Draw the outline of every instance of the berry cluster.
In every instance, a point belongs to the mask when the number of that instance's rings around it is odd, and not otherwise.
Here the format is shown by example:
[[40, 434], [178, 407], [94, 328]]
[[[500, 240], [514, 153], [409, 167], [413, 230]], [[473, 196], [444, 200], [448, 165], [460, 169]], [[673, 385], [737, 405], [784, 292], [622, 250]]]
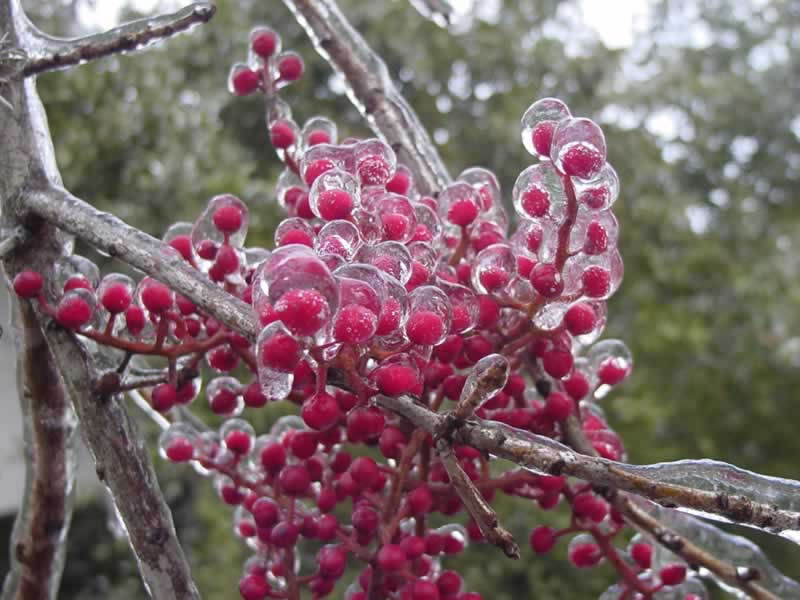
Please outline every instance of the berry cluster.
[[[111, 274], [101, 279], [96, 266], [78, 256], [58, 265], [49, 293], [40, 274], [26, 271], [15, 278], [13, 287], [22, 298], [34, 299], [60, 324], [89, 339], [98, 353], [119, 358], [122, 372], [133, 354], [164, 357], [169, 368], [148, 394], [154, 409], [175, 418], [160, 440], [161, 456], [212, 476], [221, 501], [234, 508], [234, 531], [254, 552], [245, 565], [239, 588], [243, 599], [297, 598], [302, 585], [317, 599], [329, 595], [348, 567], [361, 569], [346, 593], [347, 599], [392, 598], [407, 600], [479, 600], [479, 594], [465, 592], [459, 574], [442, 568], [442, 561], [483, 538], [480, 528], [468, 518], [428, 434], [375, 404], [375, 395], [408, 396], [436, 412], [461, 399], [471, 369], [491, 354], [508, 364], [508, 378], [476, 407], [475, 416], [560, 440], [567, 420], [576, 420], [600, 456], [624, 461], [624, 447], [596, 402], [631, 373], [632, 358], [622, 341], [597, 341], [606, 323], [606, 301], [620, 285], [624, 268], [617, 249], [618, 225], [611, 208], [620, 190], [615, 170], [607, 163], [604, 134], [592, 120], [573, 117], [564, 102], [548, 98], [533, 103], [522, 118], [522, 144], [538, 161], [520, 173], [511, 194], [517, 222], [512, 231], [496, 176], [482, 168], [468, 168], [435, 197], [419, 194], [411, 172], [380, 139], [338, 139], [333, 122], [317, 116], [300, 128], [276, 90], [302, 75], [303, 61], [294, 53], [282, 51], [278, 33], [260, 26], [251, 34], [249, 65], [235, 65], [228, 80], [233, 94], [265, 94], [269, 137], [286, 167], [278, 182], [277, 199], [288, 215], [275, 230], [275, 250], [244, 247], [249, 208], [231, 194], [214, 197], [194, 224], [175, 223], [163, 237], [171, 249], [227, 292], [251, 305], [263, 327], [254, 346], [158, 281]], [[567, 554], [577, 568], [609, 562], [620, 576], [620, 597], [648, 598], [666, 586], [679, 593], [687, 574], [684, 565], [651, 565], [651, 547], [640, 540], [621, 550], [624, 521], [592, 486], [518, 469], [497, 472], [478, 450], [455, 447], [457, 462], [489, 502], [500, 492], [548, 510], [562, 503], [571, 509], [570, 526], [560, 530], [540, 525], [530, 534], [530, 546], [537, 555], [550, 551], [561, 536], [572, 535]], [[228, 417], [218, 431], [200, 431], [172, 408], [191, 403], [199, 393], [202, 360], [214, 374], [203, 390], [212, 412]], [[240, 413], [286, 399], [297, 404], [300, 415], [285, 417], [259, 436]], [[317, 560], [304, 566], [300, 558], [314, 554]]]

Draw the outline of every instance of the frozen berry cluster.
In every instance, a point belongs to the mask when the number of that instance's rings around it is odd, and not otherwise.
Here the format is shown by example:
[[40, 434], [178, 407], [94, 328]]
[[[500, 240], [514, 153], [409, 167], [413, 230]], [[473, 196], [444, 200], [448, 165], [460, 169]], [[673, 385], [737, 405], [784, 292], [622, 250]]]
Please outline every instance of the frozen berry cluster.
[[[58, 265], [52, 283], [31, 271], [16, 276], [14, 288], [62, 325], [87, 338], [99, 355], [120, 359], [120, 372], [135, 354], [162, 357], [168, 363], [163, 380], [150, 385], [151, 407], [173, 419], [160, 441], [161, 456], [212, 476], [221, 501], [233, 507], [234, 532], [253, 550], [238, 586], [243, 599], [298, 598], [302, 587], [315, 598], [330, 596], [347, 570], [355, 577], [343, 593], [348, 600], [479, 600], [481, 596], [465, 590], [460, 574], [445, 568], [448, 559], [484, 538], [451, 485], [429, 435], [375, 403], [376, 395], [408, 397], [434, 411], [447, 411], [458, 401], [474, 364], [496, 354], [510, 365], [506, 382], [476, 408], [474, 416], [563, 441], [566, 421], [576, 421], [600, 456], [624, 461], [624, 447], [597, 402], [631, 373], [632, 359], [623, 342], [599, 339], [606, 322], [606, 301], [620, 285], [624, 268], [617, 248], [618, 224], [611, 208], [620, 191], [616, 173], [607, 161], [604, 134], [592, 120], [573, 116], [563, 102], [548, 97], [532, 104], [522, 118], [522, 143], [535, 160], [516, 180], [510, 199], [516, 214], [510, 218], [496, 177], [484, 168], [469, 168], [433, 197], [418, 192], [412, 173], [380, 139], [338, 139], [335, 123], [317, 116], [300, 127], [276, 92], [302, 75], [304, 62], [293, 52], [282, 52], [279, 34], [263, 26], [252, 31], [248, 63], [233, 66], [228, 84], [235, 95], [262, 94], [266, 100], [268, 136], [286, 167], [277, 183], [277, 201], [288, 213], [275, 230], [274, 250], [245, 246], [249, 207], [231, 194], [213, 197], [195, 223], [175, 223], [163, 237], [169, 248], [227, 292], [251, 305], [262, 327], [255, 343], [227, 328], [161, 282], [112, 274], [100, 278], [96, 265], [77, 256]], [[687, 600], [693, 598], [685, 565], [653, 564], [651, 547], [644, 541], [625, 542], [623, 519], [591, 485], [519, 469], [499, 470], [481, 453], [465, 445], [454, 450], [458, 463], [489, 502], [501, 493], [545, 510], [564, 504], [572, 514], [567, 527], [537, 526], [529, 536], [535, 554], [548, 553], [562, 536], [571, 537], [566, 554], [577, 568], [609, 563], [619, 575], [618, 598], [648, 598], [666, 586]], [[280, 418], [268, 432], [256, 432], [241, 412], [287, 399], [297, 405], [297, 415]], [[174, 408], [192, 403], [202, 390], [212, 412], [227, 418], [218, 430], [201, 430]], [[199, 375], [203, 363], [212, 376], [202, 387]]]

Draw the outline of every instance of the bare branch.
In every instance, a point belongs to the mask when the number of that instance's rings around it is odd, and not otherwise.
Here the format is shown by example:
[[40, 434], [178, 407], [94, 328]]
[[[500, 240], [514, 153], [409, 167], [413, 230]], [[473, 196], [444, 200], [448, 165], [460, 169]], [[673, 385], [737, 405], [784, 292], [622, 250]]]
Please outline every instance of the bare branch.
[[39, 327], [38, 317], [29, 301], [19, 305], [15, 302], [13, 317], [22, 330], [22, 351], [18, 356], [18, 382], [25, 437], [26, 479], [25, 492], [15, 524], [11, 544], [11, 568], [4, 584], [2, 596], [4, 600], [31, 599], [56, 600], [66, 551], [65, 542], [72, 515], [72, 504], [77, 457], [76, 446], [76, 419], [70, 402], [63, 389], [51, 355]]
[[28, 76], [39, 74], [47, 71], [66, 68], [115, 54], [124, 53], [141, 49], [157, 41], [171, 37], [199, 23], [207, 22], [215, 15], [216, 7], [211, 2], [196, 2], [176, 12], [137, 20], [99, 34], [68, 40], [44, 37], [46, 52], [39, 55], [32, 54], [23, 67], [22, 74]]
[[509, 364], [506, 358], [498, 354], [491, 354], [478, 361], [472, 368], [463, 388], [456, 406], [452, 413], [453, 417], [460, 421], [470, 417], [479, 406], [501, 390], [507, 383], [509, 371]]
[[515, 559], [520, 558], [520, 550], [511, 533], [501, 526], [495, 512], [482, 496], [480, 492], [461, 467], [450, 444], [441, 439], [437, 443], [437, 451], [447, 472], [451, 484], [459, 496], [468, 512], [475, 521], [486, 539], [491, 543], [499, 547], [509, 557]]
[[28, 230], [20, 226], [16, 226], [8, 232], [3, 232], [0, 236], [0, 259], [2, 259], [27, 241], [30, 237]]
[[84, 438], [95, 460], [98, 477], [109, 489], [126, 529], [131, 547], [138, 561], [143, 582], [153, 598], [182, 600], [201, 598], [191, 577], [188, 564], [177, 538], [171, 514], [162, 494], [147, 450], [142, 442], [136, 426], [119, 397], [86, 392], [96, 388], [89, 355], [73, 334], [53, 324], [45, 330], [56, 362], [75, 404]]
[[27, 191], [22, 200], [22, 209], [42, 218], [126, 263], [161, 281], [188, 298], [204, 311], [225, 325], [254, 341], [259, 331], [258, 323], [252, 308], [214, 284], [193, 268], [171, 248], [162, 242], [128, 225], [112, 215], [98, 211], [62, 188], [51, 186], [43, 189]]
[[333, 0], [284, 0], [312, 41], [317, 51], [345, 80], [349, 97], [375, 133], [390, 145], [396, 153], [399, 161], [411, 169], [418, 189], [421, 193], [430, 195], [438, 193], [451, 179], [429, 136], [413, 110], [398, 91], [383, 60], [369, 47], [364, 39], [349, 23]]
[[[707, 516], [754, 527], [793, 539], [800, 522], [800, 513], [741, 495], [710, 491], [676, 483], [660, 481], [656, 475], [674, 467], [686, 473], [710, 463], [701, 461], [685, 461], [645, 466], [628, 465], [593, 456], [583, 455], [553, 440], [511, 427], [498, 422], [474, 419], [463, 422], [453, 433], [453, 440], [542, 473], [573, 476], [600, 486], [615, 488], [642, 496], [666, 507], [682, 507], [702, 512]], [[414, 424], [433, 434], [443, 429], [446, 416], [437, 414], [408, 398], [393, 398], [377, 396], [378, 404], [407, 418]], [[717, 463], [717, 468], [730, 467], [722, 463]], [[764, 476], [750, 474], [757, 478], [768, 479]], [[800, 485], [783, 479], [788, 484]]]

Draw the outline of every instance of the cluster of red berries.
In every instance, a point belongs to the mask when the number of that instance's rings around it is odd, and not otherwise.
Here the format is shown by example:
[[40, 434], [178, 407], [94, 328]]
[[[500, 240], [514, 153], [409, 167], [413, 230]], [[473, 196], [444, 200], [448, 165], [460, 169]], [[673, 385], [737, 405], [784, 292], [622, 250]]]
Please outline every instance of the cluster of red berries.
[[[101, 279], [94, 264], [77, 256], [57, 266], [53, 289], [46, 295], [41, 274], [26, 271], [13, 280], [18, 295], [33, 299], [58, 322], [110, 350], [164, 356], [169, 362], [168, 375], [149, 392], [153, 408], [163, 413], [194, 400], [201, 388], [196, 373], [202, 359], [215, 374], [203, 390], [213, 413], [229, 417], [218, 431], [200, 431], [177, 418], [160, 439], [162, 456], [213, 476], [221, 500], [234, 507], [235, 531], [253, 551], [239, 584], [243, 599], [297, 598], [299, 586], [307, 586], [316, 599], [329, 595], [348, 567], [361, 566], [347, 599], [479, 600], [479, 594], [465, 592], [459, 574], [442, 568], [441, 561], [483, 538], [474, 521], [432, 528], [442, 516], [455, 523], [464, 509], [427, 434], [374, 403], [375, 395], [408, 396], [436, 412], [459, 400], [472, 367], [489, 355], [501, 355], [511, 368], [506, 383], [477, 407], [475, 416], [561, 440], [565, 420], [577, 417], [598, 454], [617, 461], [625, 458], [623, 443], [607, 423], [597, 401], [630, 374], [633, 360], [622, 341], [597, 341], [605, 326], [606, 301], [621, 283], [623, 265], [616, 247], [619, 225], [610, 209], [620, 190], [616, 174], [607, 162], [603, 132], [591, 120], [573, 117], [564, 103], [548, 98], [533, 103], [522, 119], [522, 143], [538, 161], [520, 174], [511, 193], [517, 222], [512, 232], [496, 176], [481, 167], [468, 169], [434, 197], [418, 193], [410, 170], [398, 163], [392, 148], [377, 139], [337, 139], [336, 125], [318, 117], [299, 127], [276, 90], [301, 76], [304, 63], [295, 53], [281, 51], [280, 36], [264, 27], [252, 31], [248, 65], [233, 66], [229, 87], [238, 96], [260, 91], [266, 96], [269, 137], [287, 167], [278, 181], [277, 199], [290, 215], [275, 230], [275, 250], [244, 247], [249, 209], [235, 196], [215, 196], [194, 224], [176, 223], [163, 237], [172, 250], [230, 294], [251, 304], [263, 327], [255, 346], [162, 284], [147, 277], [137, 284], [118, 273]], [[562, 503], [571, 507], [571, 525], [559, 531], [542, 525], [531, 532], [530, 545], [538, 555], [551, 550], [560, 536], [573, 535], [567, 554], [577, 568], [610, 562], [620, 574], [620, 597], [654, 592], [668, 585], [679, 591], [687, 574], [683, 565], [651, 565], [651, 547], [639, 541], [623, 551], [614, 544], [624, 527], [622, 519], [591, 486], [517, 469], [497, 474], [486, 456], [469, 447], [456, 447], [456, 460], [489, 502], [499, 492], [550, 509]], [[240, 412], [288, 399], [299, 406], [299, 416], [281, 418], [268, 433], [258, 435]], [[300, 558], [316, 551], [314, 565], [301, 565]]]

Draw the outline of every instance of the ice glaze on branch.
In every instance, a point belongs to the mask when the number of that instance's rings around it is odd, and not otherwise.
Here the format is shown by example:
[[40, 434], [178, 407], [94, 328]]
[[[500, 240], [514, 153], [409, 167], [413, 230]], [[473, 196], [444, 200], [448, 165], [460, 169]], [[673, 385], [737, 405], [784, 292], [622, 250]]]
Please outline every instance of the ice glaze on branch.
[[112, 215], [98, 211], [60, 187], [51, 186], [40, 190], [30, 190], [25, 195], [23, 206], [30, 214], [38, 216], [160, 281], [187, 297], [199, 307], [222, 323], [254, 341], [260, 329], [251, 307], [218, 287], [196, 270], [190, 267], [182, 257], [162, 242], [130, 226]]
[[416, 114], [396, 88], [384, 62], [367, 44], [363, 37], [351, 26], [333, 0], [284, 0], [311, 39], [316, 49], [345, 80], [348, 96], [364, 117], [374, 132], [392, 147], [399, 161], [410, 168], [420, 194], [435, 195], [450, 181], [450, 177], [429, 136]]
[[[600, 486], [608, 486], [640, 495], [666, 507], [682, 507], [702, 512], [707, 516], [766, 530], [796, 540], [800, 513], [793, 510], [781, 508], [761, 498], [754, 499], [746, 496], [708, 490], [666, 481], [660, 476], [676, 468], [688, 476], [701, 471], [706, 478], [725, 473], [732, 466], [710, 461], [684, 461], [644, 466], [629, 465], [597, 457], [580, 454], [554, 440], [513, 428], [498, 422], [473, 419], [463, 422], [453, 433], [453, 440], [542, 473], [576, 477]], [[407, 418], [414, 424], [433, 434], [442, 427], [446, 417], [436, 413], [406, 397], [392, 398], [378, 395], [377, 400], [379, 404]], [[754, 481], [769, 482], [771, 478], [743, 471]], [[786, 485], [800, 486], [797, 482], [781, 480]], [[709, 479], [709, 485], [717, 484], [717, 480]], [[711, 464], [715, 470], [708, 469]]]
[[25, 77], [52, 70], [61, 69], [116, 54], [137, 50], [186, 30], [198, 23], [207, 22], [214, 16], [216, 9], [215, 4], [208, 2], [196, 2], [174, 13], [140, 19], [102, 33], [74, 39], [61, 39], [44, 36], [37, 37], [40, 43], [33, 51], [28, 51], [30, 57], [26, 62], [22, 72]]

